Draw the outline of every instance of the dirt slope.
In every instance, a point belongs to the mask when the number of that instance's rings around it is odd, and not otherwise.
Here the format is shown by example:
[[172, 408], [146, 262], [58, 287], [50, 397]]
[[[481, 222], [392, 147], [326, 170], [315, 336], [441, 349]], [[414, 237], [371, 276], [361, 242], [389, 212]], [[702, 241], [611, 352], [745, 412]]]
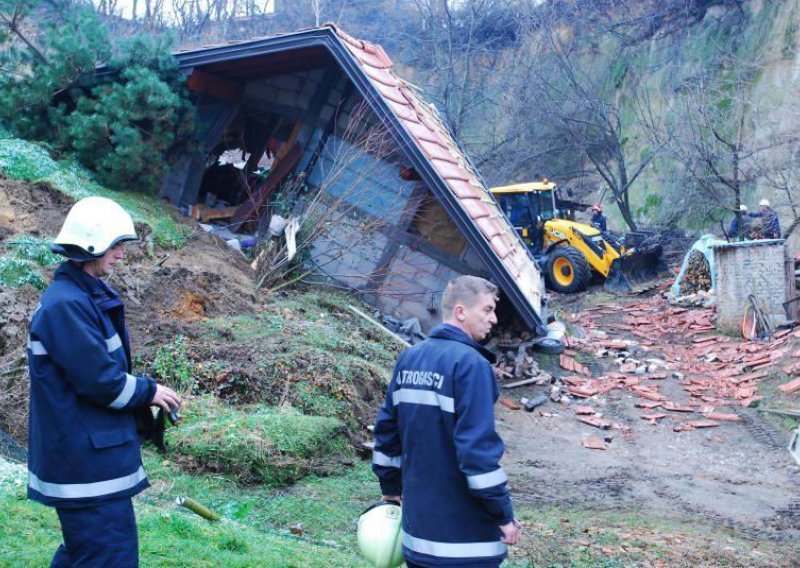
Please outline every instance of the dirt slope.
[[[164, 343], [176, 334], [187, 333], [191, 323], [205, 318], [253, 313], [256, 305], [252, 290], [250, 267], [242, 256], [231, 250], [219, 240], [192, 226], [192, 232], [183, 248], [169, 251], [149, 249], [145, 240], [126, 245], [126, 259], [109, 279], [109, 284], [121, 293], [126, 305], [134, 352], [152, 343]], [[0, 178], [0, 253], [13, 244], [15, 236], [26, 234], [53, 239], [74, 201], [44, 184], [33, 184]], [[25, 346], [28, 319], [37, 302], [41, 292], [30, 286], [14, 289], [0, 289], [0, 365], [4, 370], [24, 366]], [[5, 391], [0, 400], [0, 426], [21, 441], [25, 440], [26, 423], [27, 379], [23, 377], [4, 384]], [[138, 233], [147, 233], [147, 227], [137, 227]], [[168, 258], [162, 263], [157, 262], [168, 254]]]

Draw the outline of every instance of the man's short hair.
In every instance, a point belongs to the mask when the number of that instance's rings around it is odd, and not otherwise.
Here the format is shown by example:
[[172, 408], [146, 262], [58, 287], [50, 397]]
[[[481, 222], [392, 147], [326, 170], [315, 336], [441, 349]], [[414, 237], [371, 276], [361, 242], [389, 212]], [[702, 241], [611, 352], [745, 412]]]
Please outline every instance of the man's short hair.
[[446, 287], [442, 297], [442, 309], [445, 317], [451, 314], [457, 303], [469, 305], [475, 302], [479, 295], [484, 294], [490, 294], [497, 300], [498, 287], [485, 279], [479, 277], [468, 275], [464, 275], [451, 280]]

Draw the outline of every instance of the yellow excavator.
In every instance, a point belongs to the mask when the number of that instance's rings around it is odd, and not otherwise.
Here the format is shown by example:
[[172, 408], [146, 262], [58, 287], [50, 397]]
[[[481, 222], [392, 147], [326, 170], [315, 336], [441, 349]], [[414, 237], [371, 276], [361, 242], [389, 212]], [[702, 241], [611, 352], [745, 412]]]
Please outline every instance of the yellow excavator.
[[588, 209], [587, 205], [562, 199], [556, 190], [557, 184], [546, 179], [541, 181], [491, 188], [491, 192], [504, 212], [531, 250], [544, 273], [549, 287], [559, 293], [575, 293], [586, 289], [594, 273], [605, 279], [605, 289], [611, 292], [624, 294], [633, 292], [645, 282], [653, 279], [664, 269], [661, 246], [645, 244], [652, 234], [644, 232], [627, 233], [622, 242], [590, 225], [574, 221], [575, 210]]

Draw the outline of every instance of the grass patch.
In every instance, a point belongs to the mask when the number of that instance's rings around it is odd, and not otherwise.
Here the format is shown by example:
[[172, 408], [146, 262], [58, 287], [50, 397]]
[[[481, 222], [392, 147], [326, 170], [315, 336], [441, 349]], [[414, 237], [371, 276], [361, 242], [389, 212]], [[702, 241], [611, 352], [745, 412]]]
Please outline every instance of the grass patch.
[[352, 451], [344, 435], [343, 423], [333, 418], [304, 415], [290, 408], [277, 409], [259, 405], [233, 408], [212, 397], [198, 397], [188, 402], [183, 412], [184, 420], [178, 428], [169, 429], [168, 440], [175, 452], [191, 459], [191, 464], [205, 470], [225, 472], [246, 483], [258, 482], [268, 486], [278, 486], [293, 482], [312, 473], [330, 473], [341, 469], [342, 461], [352, 458]]
[[278, 406], [288, 402], [306, 414], [334, 417], [343, 421], [351, 431], [360, 430], [365, 423], [371, 423], [386, 389], [393, 367], [402, 348], [352, 315], [345, 307], [354, 300], [342, 294], [311, 291], [300, 288], [287, 295], [277, 294], [269, 298], [258, 315], [217, 318], [198, 324], [199, 332], [186, 347], [186, 354], [198, 367], [193, 374], [197, 382], [194, 392], [209, 392], [234, 403], [263, 403]]
[[289, 535], [291, 526], [305, 540], [317, 543], [328, 543], [343, 550], [357, 551], [355, 524], [360, 513], [381, 496], [377, 478], [372, 474], [369, 463], [359, 461], [340, 475], [328, 477], [311, 476], [289, 487], [278, 489], [255, 486], [241, 486], [225, 475], [189, 475], [174, 462], [147, 451], [144, 459], [149, 478], [153, 486], [140, 497], [147, 504], [170, 504], [179, 496], [186, 495], [195, 498], [223, 517], [241, 523], [258, 530], [278, 532]]
[[516, 511], [524, 526], [524, 540], [511, 551], [511, 565], [536, 567], [543, 566], [554, 567], [609, 568], [658, 565], [671, 566], [782, 566], [797, 555], [799, 549], [797, 544], [750, 540], [727, 529], [656, 516], [651, 511], [617, 512], [591, 511], [517, 504]]
[[[379, 496], [380, 489], [366, 462], [359, 462], [339, 477], [309, 478], [291, 487], [278, 490], [257, 486], [241, 486], [225, 475], [188, 475], [177, 464], [150, 451], [144, 451], [145, 467], [153, 486], [135, 499], [140, 531], [141, 565], [145, 566], [296, 566], [367, 567], [356, 551], [355, 522], [361, 511]], [[653, 511], [615, 512], [578, 510], [516, 503], [516, 511], [524, 526], [523, 542], [511, 550], [511, 558], [503, 565], [522, 567], [612, 568], [634, 566], [789, 566], [800, 552], [799, 543], [746, 539], [738, 533], [717, 527], [658, 517]], [[46, 566], [60, 539], [54, 511], [24, 500], [24, 467], [18, 467], [18, 483], [8, 483], [6, 472], [0, 468], [0, 557], [11, 566]], [[173, 504], [176, 496], [189, 495], [223, 516], [223, 522], [212, 524]]]
[[45, 146], [13, 137], [0, 129], [0, 174], [9, 178], [26, 181], [46, 183], [62, 193], [77, 200], [89, 196], [101, 196], [113, 199], [126, 209], [136, 221], [145, 223], [152, 228], [152, 238], [161, 247], [177, 247], [182, 246], [190, 232], [188, 228], [177, 223], [170, 214], [169, 209], [157, 197], [134, 191], [112, 191], [97, 183], [90, 172], [71, 159], [59, 161], [54, 160]]
[[[331, 567], [344, 568], [365, 566], [354, 549], [327, 545], [255, 522], [252, 518], [237, 520], [230, 517], [219, 523], [210, 523], [173, 504], [176, 492], [161, 492], [157, 487], [165, 485], [160, 478], [169, 474], [169, 480], [182, 489], [191, 488], [195, 496], [207, 480], [169, 472], [164, 466], [154, 467], [159, 459], [150, 454], [146, 461], [149, 470], [156, 469], [151, 479], [157, 485], [135, 499], [140, 541], [140, 562], [142, 566], [255, 567], [271, 566], [292, 567]], [[61, 539], [55, 510], [25, 500], [24, 483], [15, 484], [11, 489], [4, 480], [0, 485], [0, 561], [3, 566], [47, 566]], [[228, 500], [239, 494], [234, 485], [228, 483], [220, 494]], [[14, 479], [25, 480], [23, 467]]]
[[178, 335], [171, 342], [158, 347], [153, 365], [155, 375], [161, 383], [168, 385], [180, 393], [187, 394], [191, 393], [195, 382], [194, 377], [197, 367], [188, 357], [187, 351], [188, 347], [188, 341], [186, 337]]
[[48, 241], [27, 235], [22, 235], [10, 239], [4, 243], [6, 250], [5, 254], [0, 255], [0, 286], [12, 288], [17, 288], [29, 284], [42, 291], [47, 285], [48, 280], [41, 269], [52, 268], [64, 259], [50, 251]]

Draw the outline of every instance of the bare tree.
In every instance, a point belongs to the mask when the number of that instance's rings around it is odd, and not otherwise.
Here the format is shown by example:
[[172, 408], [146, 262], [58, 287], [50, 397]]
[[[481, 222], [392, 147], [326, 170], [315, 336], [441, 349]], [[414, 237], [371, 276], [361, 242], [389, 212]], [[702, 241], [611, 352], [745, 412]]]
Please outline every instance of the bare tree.
[[507, 49], [516, 41], [518, 25], [513, 16], [516, 2], [509, 0], [465, 0], [457, 3], [447, 0], [413, 0], [419, 18], [420, 36], [423, 46], [417, 63], [427, 74], [426, 88], [440, 104], [440, 109], [455, 137], [466, 142], [468, 146], [478, 147], [487, 144], [483, 131], [489, 130], [496, 117], [497, 103], [508, 68], [503, 68], [508, 55]]
[[768, 113], [754, 94], [754, 85], [762, 67], [761, 61], [744, 61], [728, 53], [721, 55], [716, 65], [682, 83], [678, 97], [677, 113], [669, 129], [668, 157], [680, 164], [684, 176], [683, 185], [695, 211], [717, 220], [735, 215], [741, 220], [741, 210], [745, 193], [760, 187], [779, 191], [785, 195], [795, 220], [799, 212], [795, 197], [793, 155], [798, 142], [797, 134], [782, 131], [781, 126], [767, 120]]
[[[587, 69], [587, 55], [581, 52], [582, 46], [579, 42], [562, 40], [558, 31], [549, 22], [538, 30], [540, 54], [533, 72], [538, 93], [530, 102], [537, 130], [543, 138], [558, 142], [553, 149], [572, 158], [573, 175], [590, 174], [598, 176], [604, 187], [602, 194], [609, 192], [629, 228], [635, 231], [638, 227], [631, 208], [631, 189], [656, 155], [653, 148], [633, 148], [628, 142], [627, 134], [635, 118], [626, 123], [615, 89], [621, 85], [601, 85], [602, 76], [592, 75], [591, 67]], [[638, 83], [635, 77], [626, 77], [625, 90], [630, 100], [637, 100]]]

